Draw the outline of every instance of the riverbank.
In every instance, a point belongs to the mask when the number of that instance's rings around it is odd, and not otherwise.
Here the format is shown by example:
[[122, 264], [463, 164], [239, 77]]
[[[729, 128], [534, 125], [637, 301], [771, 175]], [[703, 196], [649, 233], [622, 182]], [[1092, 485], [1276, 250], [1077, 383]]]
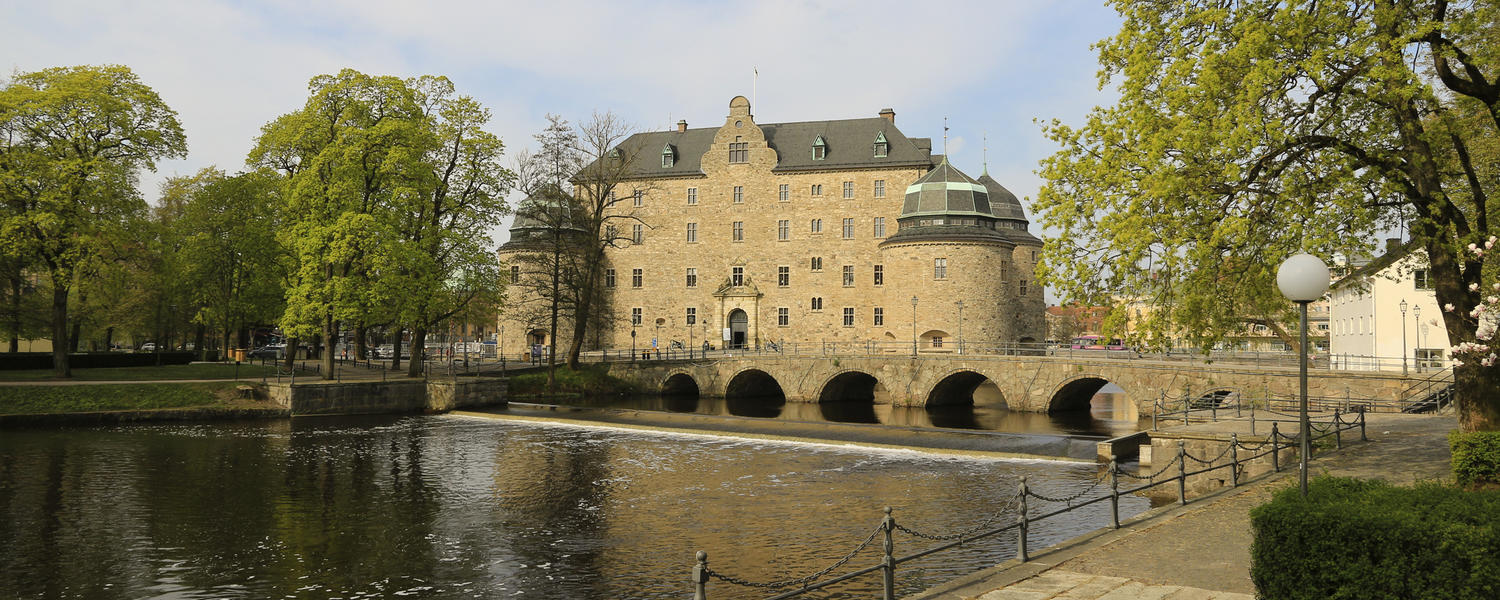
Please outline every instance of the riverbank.
[[[1029, 563], [1013, 560], [910, 597], [906, 600], [980, 600], [1068, 598], [1074, 600], [1122, 600], [1171, 597], [1249, 600], [1256, 593], [1250, 578], [1250, 548], [1253, 538], [1248, 511], [1269, 500], [1276, 491], [1297, 484], [1295, 467], [1251, 485], [1223, 490], [1189, 504], [1155, 509], [1130, 520], [1119, 530], [1103, 529], [1033, 554]], [[1382, 479], [1402, 486], [1424, 481], [1445, 481], [1451, 478], [1446, 433], [1458, 425], [1453, 415], [1382, 415], [1368, 430], [1369, 441], [1318, 453], [1310, 467], [1311, 474]]]
[[257, 394], [249, 382], [223, 381], [193, 381], [195, 382], [95, 383], [80, 382], [72, 385], [0, 385], [0, 426], [19, 426], [85, 423], [207, 419], [270, 418], [288, 416], [288, 410], [266, 399], [263, 393]]

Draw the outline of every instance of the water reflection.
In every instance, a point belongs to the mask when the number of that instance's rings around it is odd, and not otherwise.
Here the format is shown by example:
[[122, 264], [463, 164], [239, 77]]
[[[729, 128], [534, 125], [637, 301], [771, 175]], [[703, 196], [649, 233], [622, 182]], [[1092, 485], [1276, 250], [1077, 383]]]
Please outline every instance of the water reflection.
[[[0, 564], [0, 598], [345, 598], [413, 597], [676, 598], [689, 592], [684, 580], [695, 549], [707, 550], [716, 568], [752, 579], [785, 577], [828, 562], [878, 524], [881, 506], [892, 505], [906, 526], [934, 532], [956, 531], [991, 513], [1026, 475], [1038, 491], [1060, 496], [1085, 489], [1098, 474], [1095, 465], [976, 459], [780, 442], [612, 431], [586, 427], [525, 425], [456, 417], [372, 417], [215, 424], [157, 425], [5, 432], [0, 438], [0, 535], [7, 557]], [[1015, 539], [1005, 536], [902, 569], [902, 595], [1010, 557]], [[1036, 526], [1032, 542], [1039, 548], [1101, 525], [1108, 509], [1097, 510]], [[858, 580], [838, 597], [868, 597], [878, 582]], [[714, 598], [756, 598], [740, 588], [715, 585]], [[1143, 499], [1125, 498], [1126, 516], [1145, 508]], [[926, 546], [906, 538], [902, 551]]]

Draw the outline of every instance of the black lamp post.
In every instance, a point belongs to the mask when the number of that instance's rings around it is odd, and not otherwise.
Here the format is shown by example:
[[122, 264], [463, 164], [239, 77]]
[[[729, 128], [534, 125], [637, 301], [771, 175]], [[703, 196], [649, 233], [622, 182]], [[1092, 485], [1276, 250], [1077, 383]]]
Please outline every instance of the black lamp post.
[[918, 301], [917, 296], [912, 296], [911, 301], [913, 310], [912, 315], [912, 325], [913, 347], [913, 357], [917, 357], [918, 345], [918, 340], [916, 326], [916, 313]]
[[1408, 375], [1407, 354], [1407, 344], [1406, 331], [1407, 329], [1406, 314], [1408, 307], [1407, 301], [1403, 299], [1398, 306], [1402, 316], [1402, 358], [1403, 376]]
[[1308, 354], [1307, 309], [1310, 302], [1320, 299], [1328, 289], [1330, 280], [1328, 268], [1319, 258], [1303, 253], [1289, 258], [1280, 265], [1277, 275], [1277, 284], [1282, 294], [1299, 305], [1300, 325], [1299, 375], [1300, 385], [1299, 430], [1300, 451], [1299, 468], [1299, 485], [1303, 496], [1307, 496], [1307, 463], [1310, 452], [1310, 426], [1308, 414], [1307, 372]]

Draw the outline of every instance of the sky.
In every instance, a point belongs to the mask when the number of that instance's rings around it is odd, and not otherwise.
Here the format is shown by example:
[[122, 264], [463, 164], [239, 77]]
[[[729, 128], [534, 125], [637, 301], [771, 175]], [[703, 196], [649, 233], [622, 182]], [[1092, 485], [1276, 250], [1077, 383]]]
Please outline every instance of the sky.
[[640, 130], [665, 130], [681, 118], [694, 127], [720, 124], [736, 94], [754, 98], [753, 114], [760, 123], [871, 117], [884, 107], [894, 108], [898, 127], [909, 137], [930, 137], [940, 147], [946, 117], [950, 160], [977, 178], [986, 154], [989, 173], [1028, 204], [1039, 188], [1038, 163], [1057, 149], [1041, 135], [1040, 121], [1081, 124], [1091, 108], [1114, 98], [1099, 88], [1094, 43], [1118, 32], [1121, 20], [1102, 0], [1002, 0], [945, 2], [810, 0], [774, 0], [730, 2], [378, 0], [113, 0], [0, 0], [0, 77], [69, 64], [125, 64], [177, 111], [190, 147], [187, 159], [164, 161], [142, 177], [143, 195], [154, 202], [162, 179], [212, 166], [239, 171], [263, 124], [304, 104], [310, 78], [349, 67], [371, 74], [448, 76], [460, 93], [472, 96], [494, 112], [489, 128], [507, 144], [509, 157], [529, 146], [551, 112], [578, 123], [596, 111], [612, 111]]

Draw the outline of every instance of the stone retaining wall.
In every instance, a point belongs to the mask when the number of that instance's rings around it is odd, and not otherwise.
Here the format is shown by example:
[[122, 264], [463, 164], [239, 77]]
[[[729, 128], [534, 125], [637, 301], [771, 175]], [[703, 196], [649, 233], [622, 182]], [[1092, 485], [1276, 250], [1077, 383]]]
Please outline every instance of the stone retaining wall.
[[421, 412], [439, 412], [468, 407], [505, 405], [508, 381], [500, 379], [460, 378], [455, 380], [439, 381], [329, 382], [267, 383], [267, 392], [270, 399], [289, 411], [292, 416]]

